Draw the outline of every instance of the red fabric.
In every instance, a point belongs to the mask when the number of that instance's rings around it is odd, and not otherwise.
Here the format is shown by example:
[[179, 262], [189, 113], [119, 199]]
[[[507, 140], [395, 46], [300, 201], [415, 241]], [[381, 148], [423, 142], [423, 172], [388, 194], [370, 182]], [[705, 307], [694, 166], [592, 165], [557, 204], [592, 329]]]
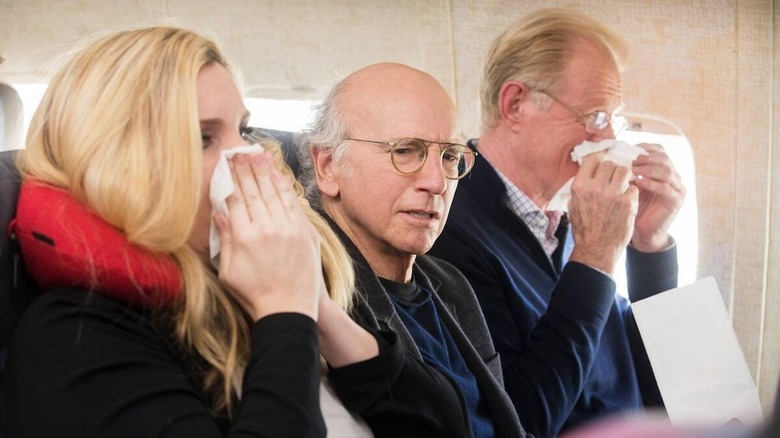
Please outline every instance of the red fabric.
[[156, 307], [169, 304], [179, 295], [181, 288], [180, 276], [174, 259], [164, 254], [157, 254], [129, 243], [124, 233], [108, 224], [64, 191], [44, 184], [25, 181], [20, 192], [16, 218], [8, 229], [17, 234], [26, 268], [42, 289], [48, 290], [58, 287], [81, 287], [94, 290], [113, 298], [135, 306]]

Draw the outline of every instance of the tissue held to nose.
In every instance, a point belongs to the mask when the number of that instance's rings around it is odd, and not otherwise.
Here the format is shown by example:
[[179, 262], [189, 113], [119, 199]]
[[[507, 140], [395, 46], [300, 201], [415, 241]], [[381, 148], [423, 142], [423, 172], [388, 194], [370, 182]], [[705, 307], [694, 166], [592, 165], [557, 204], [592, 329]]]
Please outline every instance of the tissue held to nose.
[[[630, 168], [633, 161], [641, 155], [648, 155], [646, 150], [638, 146], [614, 139], [607, 139], [597, 142], [585, 141], [575, 147], [571, 153], [571, 159], [581, 165], [584, 158], [588, 155], [607, 150], [601, 161], [606, 160], [611, 161], [621, 166]], [[564, 184], [548, 203], [547, 211], [568, 211], [568, 203], [571, 197], [571, 189], [573, 178]]]
[[[264, 152], [263, 146], [256, 144], [247, 146], [239, 146], [223, 151], [213, 172], [210, 184], [209, 196], [212, 207], [212, 214], [219, 212], [225, 215], [228, 215], [226, 200], [235, 190], [232, 174], [228, 160], [237, 154], [256, 154]], [[218, 231], [212, 217], [210, 226], [209, 245], [211, 263], [217, 269], [219, 265], [219, 253], [221, 248]]]

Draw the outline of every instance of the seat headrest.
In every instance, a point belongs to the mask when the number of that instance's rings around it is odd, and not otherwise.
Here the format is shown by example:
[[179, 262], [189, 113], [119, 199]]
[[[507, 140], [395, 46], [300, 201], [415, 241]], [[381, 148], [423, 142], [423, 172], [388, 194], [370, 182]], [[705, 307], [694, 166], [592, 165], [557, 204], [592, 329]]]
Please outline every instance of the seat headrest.
[[259, 128], [260, 134], [277, 141], [281, 144], [285, 161], [292, 170], [296, 177], [300, 177], [301, 165], [295, 143], [295, 132], [274, 130], [265, 128]]

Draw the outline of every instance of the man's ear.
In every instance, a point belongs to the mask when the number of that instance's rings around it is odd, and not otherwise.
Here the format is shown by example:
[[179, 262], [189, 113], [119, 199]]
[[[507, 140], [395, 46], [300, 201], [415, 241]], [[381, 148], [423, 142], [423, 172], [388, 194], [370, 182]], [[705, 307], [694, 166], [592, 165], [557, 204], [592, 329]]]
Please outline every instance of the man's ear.
[[499, 94], [499, 109], [501, 121], [506, 124], [511, 128], [518, 125], [522, 121], [523, 115], [523, 103], [529, 99], [531, 90], [522, 82], [511, 80], [504, 83], [501, 87]]
[[321, 193], [333, 198], [337, 197], [340, 191], [338, 183], [334, 176], [333, 171], [334, 166], [333, 161], [332, 150], [327, 150], [320, 148], [310, 146], [310, 152], [312, 156], [314, 171], [318, 187]]

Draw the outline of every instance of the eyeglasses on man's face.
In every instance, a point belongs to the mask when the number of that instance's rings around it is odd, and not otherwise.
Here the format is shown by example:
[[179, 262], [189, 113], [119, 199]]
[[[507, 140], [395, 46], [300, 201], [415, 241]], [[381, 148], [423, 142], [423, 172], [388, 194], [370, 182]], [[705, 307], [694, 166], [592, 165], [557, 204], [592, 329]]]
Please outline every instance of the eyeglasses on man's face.
[[597, 111], [590, 113], [584, 113], [562, 101], [550, 93], [543, 90], [533, 90], [547, 96], [562, 106], [568, 111], [577, 117], [577, 120], [584, 124], [586, 131], [591, 134], [600, 134], [610, 126], [615, 137], [627, 127], [627, 121], [625, 117], [619, 116], [612, 116], [604, 111]]
[[412, 174], [417, 172], [423, 167], [429, 154], [428, 149], [429, 144], [440, 144], [440, 152], [439, 156], [442, 170], [446, 179], [457, 180], [466, 176], [473, 167], [477, 153], [464, 144], [446, 143], [424, 140], [416, 138], [402, 138], [391, 141], [378, 141], [346, 137], [345, 140], [382, 145], [388, 147], [393, 166], [400, 174]]

